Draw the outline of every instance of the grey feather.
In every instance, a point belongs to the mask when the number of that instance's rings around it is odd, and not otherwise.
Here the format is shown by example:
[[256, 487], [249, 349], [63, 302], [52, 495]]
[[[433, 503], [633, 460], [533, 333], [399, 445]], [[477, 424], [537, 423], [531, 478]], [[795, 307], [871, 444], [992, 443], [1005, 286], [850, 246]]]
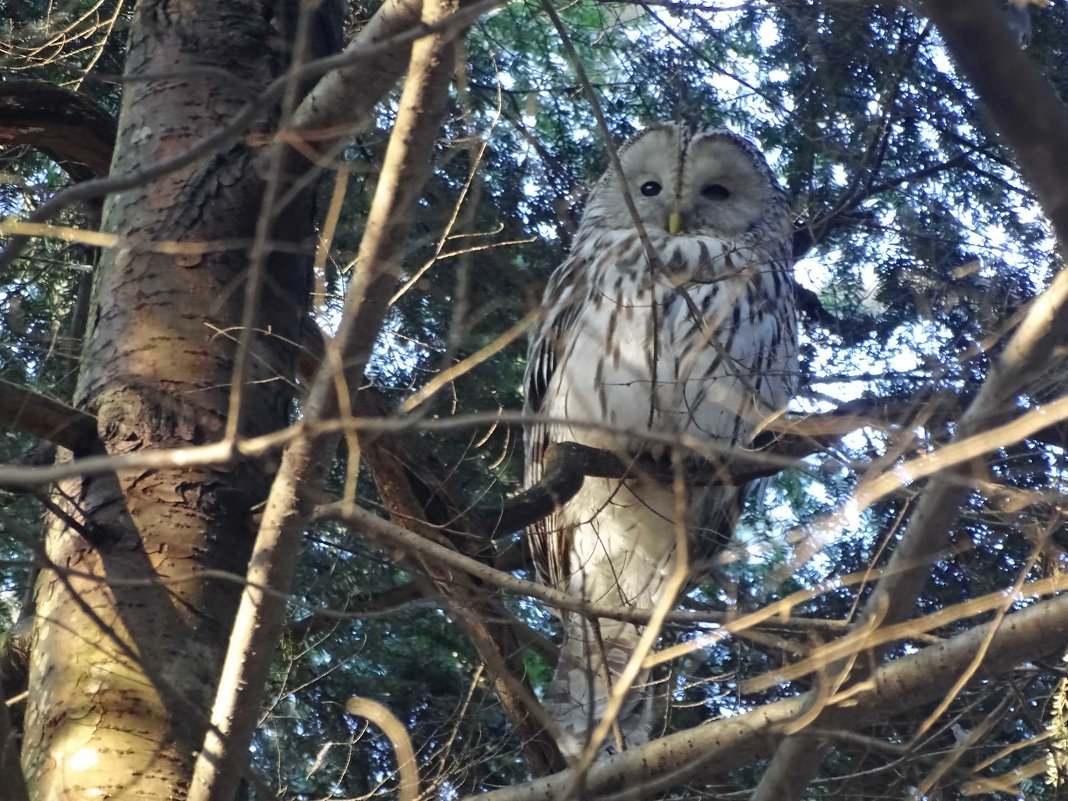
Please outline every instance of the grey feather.
[[[543, 299], [544, 315], [532, 335], [527, 370], [526, 484], [539, 480], [545, 448], [552, 442], [569, 440], [612, 451], [626, 458], [663, 455], [664, 445], [649, 439], [688, 436], [725, 451], [745, 444], [752, 429], [784, 407], [795, 390], [798, 352], [789, 207], [756, 145], [726, 130], [667, 125], [648, 129], [619, 151], [625, 179], [610, 170], [594, 186], [569, 256], [552, 276]], [[619, 480], [587, 478], [579, 494], [527, 533], [541, 580], [582, 600], [648, 609], [659, 600], [675, 548], [672, 487], [647, 476]], [[641, 632], [635, 626], [605, 619], [593, 624], [577, 614], [564, 613], [561, 658], [546, 702], [560, 730], [560, 746], [567, 755], [579, 754]], [[688, 491], [685, 522], [696, 558], [705, 559], [729, 540], [743, 499], [739, 488], [693, 486]], [[628, 695], [618, 723], [628, 745], [647, 740], [652, 724], [652, 696], [645, 673]], [[623, 185], [629, 187], [650, 253], [624, 200]], [[676, 236], [668, 232], [672, 212], [685, 226]]]

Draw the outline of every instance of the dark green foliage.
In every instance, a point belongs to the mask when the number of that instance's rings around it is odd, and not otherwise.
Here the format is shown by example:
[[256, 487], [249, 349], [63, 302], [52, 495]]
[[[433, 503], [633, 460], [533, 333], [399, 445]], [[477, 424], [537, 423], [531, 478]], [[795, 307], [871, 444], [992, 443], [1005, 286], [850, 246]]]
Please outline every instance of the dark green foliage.
[[[1017, 312], [1040, 291], [1058, 265], [1048, 228], [969, 89], [955, 76], [931, 26], [900, 5], [781, 0], [724, 5], [681, 4], [640, 6], [584, 1], [560, 9], [617, 145], [654, 119], [695, 119], [729, 126], [760, 141], [791, 200], [798, 219], [799, 279], [817, 301], [802, 318], [807, 394], [796, 401], [800, 412], [863, 396], [926, 399], [903, 428], [917, 437], [911, 445], [873, 428], [850, 436], [834, 452], [779, 475], [745, 518], [736, 554], [686, 599], [693, 608], [744, 613], [799, 592], [813, 591], [790, 610], [796, 616], [845, 620], [867, 596], [871, 581], [837, 586], [830, 579], [884, 566], [921, 486], [909, 486], [830, 531], [828, 511], [841, 508], [870, 464], [891, 452], [910, 455], [946, 441], [955, 418], [977, 391]], [[565, 253], [588, 186], [608, 162], [590, 99], [538, 2], [516, 2], [481, 20], [467, 37], [463, 75], [439, 142], [435, 172], [410, 235], [402, 285], [368, 373], [373, 383], [394, 403], [494, 340], [537, 304], [546, 278]], [[421, 579], [353, 531], [311, 530], [298, 575], [292, 626], [279, 659], [254, 757], [261, 770], [296, 798], [355, 797], [392, 784], [392, 750], [377, 730], [345, 716], [344, 702], [354, 694], [382, 700], [405, 722], [440, 798], [452, 798], [523, 780], [529, 772], [473, 648]], [[1047, 575], [1057, 559], [1035, 546], [1059, 530], [1053, 499], [1016, 506], [1006, 500], [1017, 491], [1052, 493], [1064, 482], [1064, 443], [1056, 438], [1023, 442], [996, 453], [952, 536], [956, 550], [936, 564], [918, 610], [928, 613], [1008, 586], [1021, 574]], [[0, 278], [0, 377], [68, 399], [80, 336], [75, 311], [82, 271], [95, 257], [83, 247], [42, 238]], [[810, 788], [811, 798], [903, 797], [954, 744], [952, 721], [969, 730], [997, 707], [1006, 685], [985, 685], [961, 695], [949, 714], [903, 757], [915, 726], [930, 709], [866, 733], [885, 750], [838, 743], [825, 758], [826, 780]], [[741, 696], [740, 682], [796, 658], [765, 640], [728, 639], [676, 663], [663, 678], [673, 699], [670, 727], [690, 726], [812, 687], [811, 676], [757, 696]], [[471, 502], [487, 505], [519, 487], [521, 443], [517, 428], [485, 425], [421, 435]], [[336, 315], [359, 243], [395, 109], [395, 96], [345, 153], [354, 173], [325, 280], [327, 326]], [[525, 346], [521, 339], [463, 375], [417, 411], [430, 418], [519, 409]], [[66, 178], [38, 154], [19, 148], [0, 151], [2, 214], [24, 214], [59, 188]], [[1011, 686], [1020, 703], [1001, 718], [969, 765], [1043, 729], [1043, 704], [1056, 678], [1039, 666], [1020, 673]], [[1036, 33], [1029, 52], [1062, 91], [1068, 91], [1068, 9], [1057, 3], [1033, 13]], [[0, 575], [0, 613], [17, 612], [28, 575], [23, 566], [10, 566]], [[516, 616], [544, 636], [552, 636], [551, 617], [531, 601], [511, 601]], [[26, 41], [43, 10], [17, 4], [8, 36]], [[355, 611], [411, 582], [417, 592], [397, 610]], [[1019, 403], [1021, 410], [1061, 395], [1064, 378], [1053, 374]], [[549, 679], [551, 662], [532, 648], [521, 656], [536, 687]], [[27, 547], [1, 523], [0, 559], [25, 559]], [[5, 511], [34, 530], [36, 506], [0, 495]], [[17, 462], [35, 443], [5, 433], [0, 458]], [[121, 72], [118, 28], [95, 70]], [[1039, 755], [1036, 749], [1002, 758], [988, 772], [1000, 773]], [[751, 787], [760, 774], [751, 768], [723, 778], [735, 791]], [[819, 640], [787, 629], [773, 632], [801, 650]], [[93, 211], [74, 210], [58, 222], [86, 226]], [[379, 502], [366, 476], [358, 486], [361, 503]], [[940, 797], [957, 797], [962, 778], [951, 773]], [[341, 621], [313, 616], [314, 608], [353, 612]], [[681, 641], [695, 636], [692, 629], [672, 629], [665, 639]], [[935, 633], [944, 636], [976, 623], [968, 618]], [[88, 82], [84, 88], [109, 103], [115, 96]], [[38, 76], [60, 81], [62, 69], [40, 67]]]

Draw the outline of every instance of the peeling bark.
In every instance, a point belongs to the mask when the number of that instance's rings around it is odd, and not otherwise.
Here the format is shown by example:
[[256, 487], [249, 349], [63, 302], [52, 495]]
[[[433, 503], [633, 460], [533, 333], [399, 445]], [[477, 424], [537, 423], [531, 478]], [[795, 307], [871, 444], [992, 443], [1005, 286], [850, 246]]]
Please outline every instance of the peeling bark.
[[[56, 569], [42, 571], [38, 584], [23, 762], [35, 799], [83, 796], [184, 798], [196, 747], [202, 737], [240, 589], [232, 584], [195, 579], [205, 568], [244, 574], [253, 536], [252, 508], [266, 496], [270, 477], [262, 464], [239, 462], [225, 465], [130, 472], [63, 482], [59, 494], [78, 529], [54, 518], [47, 534], [46, 553]], [[105, 207], [104, 228], [123, 237], [124, 245], [104, 252], [95, 279], [87, 342], [74, 401], [78, 408], [96, 417], [99, 438], [110, 455], [219, 441], [225, 429], [235, 345], [225, 333], [241, 322], [248, 257], [245, 247], [193, 256], [153, 253], [145, 246], [154, 241], [251, 240], [265, 200], [262, 151], [240, 144], [152, 182], [110, 196]], [[126, 83], [113, 168], [119, 174], [164, 159], [219, 129], [278, 73], [280, 66], [268, 47], [272, 34], [265, 1], [239, 0], [221, 4], [140, 2], [132, 23], [126, 75], [159, 77]], [[272, 254], [266, 266], [270, 288], [259, 301], [260, 323], [279, 337], [254, 339], [241, 434], [250, 437], [285, 425], [290, 392], [293, 352], [282, 343], [295, 338], [306, 305], [307, 259]], [[306, 192], [294, 200], [271, 235], [296, 251], [312, 229]], [[191, 580], [163, 585], [161, 578]]]

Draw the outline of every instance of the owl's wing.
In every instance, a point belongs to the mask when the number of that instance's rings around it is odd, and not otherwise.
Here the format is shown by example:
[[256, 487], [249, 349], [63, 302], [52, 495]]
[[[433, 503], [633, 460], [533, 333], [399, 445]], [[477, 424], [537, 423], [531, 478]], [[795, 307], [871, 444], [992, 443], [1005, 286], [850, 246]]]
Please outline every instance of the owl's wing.
[[[581, 277], [590, 259], [572, 256], [557, 268], [550, 280], [542, 300], [544, 315], [531, 341], [524, 381], [525, 402], [524, 413], [533, 420], [525, 426], [525, 451], [524, 486], [530, 488], [542, 478], [545, 452], [553, 441], [554, 429], [559, 427], [535, 418], [543, 414], [548, 394], [557, 390], [553, 380], [557, 364], [570, 341], [570, 334], [580, 310], [582, 300]], [[552, 585], [556, 585], [556, 580], [566, 574], [566, 532], [559, 530], [553, 514], [529, 526], [526, 532], [537, 571]]]

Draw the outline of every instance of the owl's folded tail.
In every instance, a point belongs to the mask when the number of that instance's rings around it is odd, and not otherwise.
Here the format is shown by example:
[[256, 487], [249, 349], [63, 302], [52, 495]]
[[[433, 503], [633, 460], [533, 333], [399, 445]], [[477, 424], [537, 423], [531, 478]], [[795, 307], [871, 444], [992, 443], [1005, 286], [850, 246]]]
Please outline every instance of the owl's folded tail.
[[[590, 621], [579, 615], [568, 613], [564, 622], [564, 639], [553, 680], [546, 696], [546, 709], [557, 725], [560, 734], [558, 745], [565, 757], [575, 758], [581, 754], [595, 728], [604, 716], [610, 694], [617, 689], [619, 677], [632, 655], [640, 637], [640, 630], [631, 624], [610, 620]], [[649, 740], [655, 713], [655, 694], [649, 682], [649, 670], [643, 670], [627, 690], [613, 728], [607, 739], [599, 747], [603, 754], [642, 744]]]

